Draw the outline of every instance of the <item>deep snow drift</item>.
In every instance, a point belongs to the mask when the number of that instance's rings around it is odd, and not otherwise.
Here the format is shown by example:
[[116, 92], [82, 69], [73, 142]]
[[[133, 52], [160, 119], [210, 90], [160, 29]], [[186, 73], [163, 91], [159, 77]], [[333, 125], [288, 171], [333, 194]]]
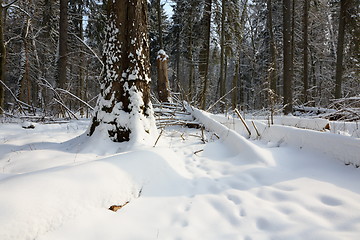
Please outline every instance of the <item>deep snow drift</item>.
[[[78, 240], [105, 239], [198, 239], [259, 240], [264, 239], [313, 240], [360, 239], [360, 170], [345, 164], [326, 154], [285, 144], [273, 145], [257, 141], [242, 139], [240, 143], [229, 143], [238, 140], [234, 137], [229, 139], [227, 133], [219, 138], [212, 132], [206, 132], [203, 144], [201, 130], [176, 127], [168, 128], [162, 135], [156, 147], [136, 146], [130, 149], [124, 144], [116, 144], [106, 139], [90, 139], [82, 134], [88, 126], [89, 121], [75, 121], [66, 124], [36, 125], [34, 129], [23, 129], [20, 124], [0, 124], [0, 239]], [[128, 201], [127, 205], [116, 213], [107, 209], [114, 204], [123, 204]]]

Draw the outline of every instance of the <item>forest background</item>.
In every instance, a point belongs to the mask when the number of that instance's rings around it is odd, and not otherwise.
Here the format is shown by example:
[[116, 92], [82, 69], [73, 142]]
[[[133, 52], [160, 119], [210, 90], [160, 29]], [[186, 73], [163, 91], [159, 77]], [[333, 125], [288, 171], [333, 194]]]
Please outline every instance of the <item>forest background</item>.
[[[305, 107], [336, 108], [337, 99], [358, 97], [360, 92], [360, 7], [356, 0], [283, 0], [176, 0], [170, 1], [148, 0], [148, 15], [153, 96], [156, 100], [156, 60], [158, 51], [163, 48], [168, 55], [168, 71], [171, 90], [196, 106], [207, 109], [217, 103], [211, 110], [218, 112], [238, 107], [244, 111], [278, 109], [290, 113]], [[104, 32], [106, 17], [106, 1], [84, 0], [21, 0], [7, 1], [1, 0], [0, 17], [0, 77], [0, 111], [10, 115], [19, 113], [46, 116], [56, 116], [66, 110], [82, 116], [89, 116], [98, 96], [103, 66], [101, 58], [105, 39]], [[169, 11], [169, 4], [172, 9], [172, 16], [168, 15]]]

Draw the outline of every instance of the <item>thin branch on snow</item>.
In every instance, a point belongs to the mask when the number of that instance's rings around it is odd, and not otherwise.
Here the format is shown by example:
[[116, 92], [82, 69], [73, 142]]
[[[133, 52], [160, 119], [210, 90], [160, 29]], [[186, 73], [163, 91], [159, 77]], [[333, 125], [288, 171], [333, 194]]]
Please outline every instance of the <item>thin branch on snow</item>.
[[160, 138], [164, 130], [163, 128], [162, 128], [160, 133], [153, 147], [155, 147], [157, 145], [158, 141]]

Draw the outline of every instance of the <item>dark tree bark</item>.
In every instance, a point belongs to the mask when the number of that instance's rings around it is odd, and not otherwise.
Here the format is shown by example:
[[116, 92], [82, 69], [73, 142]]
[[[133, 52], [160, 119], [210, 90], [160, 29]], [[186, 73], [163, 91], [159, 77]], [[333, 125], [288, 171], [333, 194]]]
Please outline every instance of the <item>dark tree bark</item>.
[[[4, 1], [0, 0], [0, 80], [5, 83], [5, 67], [6, 55], [6, 51], [4, 41], [3, 27], [4, 29], [3, 22], [3, 8], [1, 7]], [[4, 93], [5, 95], [4, 87], [1, 83], [0, 86], [0, 114], [4, 113], [3, 112], [4, 106]]]
[[[79, 54], [79, 63], [78, 82], [77, 95], [80, 99], [85, 100], [85, 71], [86, 67], [85, 60], [86, 59], [84, 55], [83, 50], [81, 50]], [[83, 27], [83, 7], [79, 7], [77, 14], [79, 14], [80, 18], [77, 22], [78, 28], [78, 32], [77, 34], [79, 38], [83, 41], [84, 41]], [[80, 106], [80, 115], [83, 116], [84, 114], [84, 108]], [[83, 48], [82, 45], [81, 48]]]
[[57, 78], [58, 82], [58, 87], [62, 88], [64, 89], [66, 84], [67, 76], [66, 77], [67, 70], [66, 72], [67, 62], [67, 54], [68, 27], [68, 0], [60, 0], [60, 10], [59, 31], [59, 47], [58, 68], [58, 74]]
[[160, 49], [164, 49], [163, 38], [162, 29], [163, 31], [162, 26], [161, 9], [161, 0], [157, 0], [157, 6], [156, 4], [157, 10], [158, 27], [159, 41], [159, 43]]
[[308, 27], [309, 7], [309, 0], [304, 0], [303, 21], [303, 101], [305, 104], [308, 100], [308, 91], [309, 85], [308, 76], [309, 72], [308, 67], [309, 67], [308, 60]]
[[236, 61], [235, 65], [234, 76], [233, 74], [232, 84], [232, 88], [234, 89], [231, 96], [232, 96], [232, 109], [235, 109], [238, 101], [238, 93], [237, 95], [238, 89], [236, 88], [238, 88], [239, 70], [239, 61]]
[[291, 27], [292, 14], [291, 7], [292, 9], [291, 0], [283, 0], [283, 86], [284, 108], [284, 114], [288, 114], [292, 112], [292, 93], [293, 69], [292, 42], [292, 25]]
[[169, 102], [171, 101], [169, 84], [168, 75], [168, 57], [164, 51], [159, 51], [157, 58], [157, 63], [158, 81], [157, 85], [158, 91], [159, 101], [162, 102]]
[[351, 0], [341, 0], [340, 5], [339, 25], [338, 30], [337, 52], [336, 66], [335, 83], [335, 98], [341, 98], [342, 84], [343, 61], [344, 45], [345, 34], [346, 16], [347, 10]]
[[224, 0], [222, 0], [222, 5], [221, 24], [221, 28], [220, 45], [221, 49], [220, 56], [220, 76], [219, 80], [220, 84], [220, 98], [224, 96], [226, 91], [226, 86], [224, 74], [225, 67], [225, 9], [226, 1]]
[[205, 12], [202, 20], [203, 22], [202, 26], [204, 27], [205, 31], [203, 45], [199, 55], [200, 61], [199, 70], [203, 86], [201, 97], [201, 108], [205, 110], [206, 104], [207, 95], [208, 83], [209, 60], [210, 54], [210, 45], [211, 23], [211, 18], [212, 0], [206, 0], [205, 5]]
[[246, 16], [248, 0], [245, 0], [244, 4], [243, 2], [243, 7], [237, 32], [236, 31], [237, 47], [237, 59], [235, 65], [235, 73], [234, 75], [232, 87], [236, 89], [232, 91], [232, 105], [233, 109], [236, 108], [237, 102], [238, 104], [239, 100], [242, 105], [244, 97], [243, 94], [243, 85], [244, 85], [240, 78], [241, 68], [241, 59], [242, 61], [241, 53], [243, 49], [242, 47], [244, 35], [244, 31], [246, 20]]
[[22, 44], [21, 49], [22, 47], [21, 64], [20, 63], [21, 67], [20, 75], [18, 81], [18, 85], [19, 89], [18, 96], [19, 100], [20, 100], [27, 103], [27, 104], [32, 105], [32, 100], [31, 102], [32, 97], [31, 92], [30, 69], [29, 52], [29, 35], [30, 23], [30, 19], [27, 17], [23, 24], [22, 37]]
[[146, 0], [117, 0], [115, 1], [108, 1], [107, 12], [106, 43], [104, 47], [103, 61], [105, 65], [104, 77], [101, 86], [101, 92], [91, 126], [89, 130], [89, 135], [93, 135], [99, 128], [107, 131], [110, 138], [115, 142], [122, 142], [146, 137], [154, 126], [154, 120], [153, 113], [150, 101], [150, 77], [149, 48], [147, 30], [147, 4]]
[[269, 76], [269, 82], [270, 88], [273, 92], [275, 95], [277, 92], [277, 76], [276, 55], [276, 48], [274, 35], [273, 31], [272, 8], [272, 0], [267, 0], [267, 9], [268, 13], [267, 18], [267, 22], [270, 41], [270, 47], [269, 45], [270, 53], [270, 57]]
[[192, 101], [193, 96], [195, 95], [194, 86], [194, 71], [193, 46], [193, 38], [192, 25], [190, 22], [189, 33], [188, 52], [189, 73], [188, 86], [188, 90], [189, 94], [188, 95], [189, 101]]

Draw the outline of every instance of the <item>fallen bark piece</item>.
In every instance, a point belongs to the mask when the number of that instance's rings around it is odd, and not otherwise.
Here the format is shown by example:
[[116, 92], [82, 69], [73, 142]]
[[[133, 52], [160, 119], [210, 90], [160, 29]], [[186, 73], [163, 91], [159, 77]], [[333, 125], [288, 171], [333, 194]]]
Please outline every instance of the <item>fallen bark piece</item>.
[[129, 202], [128, 200], [125, 204], [121, 205], [114, 205], [110, 206], [109, 210], [116, 212], [123, 207], [129, 203]]
[[33, 123], [29, 122], [23, 122], [22, 127], [22, 128], [27, 129], [34, 129], [35, 127], [35, 125]]

